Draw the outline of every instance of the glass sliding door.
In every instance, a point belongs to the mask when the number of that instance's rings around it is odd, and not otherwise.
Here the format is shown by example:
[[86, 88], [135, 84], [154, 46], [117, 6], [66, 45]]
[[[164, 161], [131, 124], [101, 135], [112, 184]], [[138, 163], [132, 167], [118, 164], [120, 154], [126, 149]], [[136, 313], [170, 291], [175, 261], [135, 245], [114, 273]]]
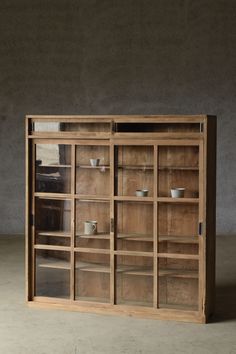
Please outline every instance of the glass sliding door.
[[74, 246], [75, 268], [75, 300], [80, 301], [89, 301], [105, 303], [110, 302], [110, 209], [110, 200], [111, 196], [110, 187], [110, 149], [108, 143], [104, 144], [96, 144], [96, 142], [88, 142], [86, 145], [78, 144], [75, 151], [75, 242]]
[[157, 165], [157, 219], [158, 243], [158, 308], [171, 308], [197, 311], [199, 302], [199, 270], [200, 250], [199, 241], [202, 236], [199, 232], [199, 226], [201, 210], [202, 192], [201, 193], [200, 180], [202, 171], [200, 149], [200, 143], [193, 143], [191, 144], [162, 145], [158, 146]]
[[72, 148], [70, 144], [47, 142], [42, 139], [37, 141], [34, 145], [34, 164], [33, 169], [35, 173], [33, 212], [34, 222], [34, 246], [33, 255], [35, 268], [34, 285], [34, 296], [45, 297], [51, 297], [63, 299], [70, 299], [71, 295], [71, 268], [72, 223], [71, 223], [73, 204], [71, 197], [72, 193], [71, 187], [72, 171]]
[[153, 224], [154, 206], [153, 208], [154, 194], [154, 149], [152, 145], [116, 145], [114, 148], [115, 164], [114, 168], [115, 182], [114, 187], [115, 193], [114, 197], [115, 233], [114, 243], [115, 261], [115, 294], [116, 304], [123, 305], [153, 307], [154, 274], [153, 269], [154, 265], [153, 258], [153, 241], [154, 235]]

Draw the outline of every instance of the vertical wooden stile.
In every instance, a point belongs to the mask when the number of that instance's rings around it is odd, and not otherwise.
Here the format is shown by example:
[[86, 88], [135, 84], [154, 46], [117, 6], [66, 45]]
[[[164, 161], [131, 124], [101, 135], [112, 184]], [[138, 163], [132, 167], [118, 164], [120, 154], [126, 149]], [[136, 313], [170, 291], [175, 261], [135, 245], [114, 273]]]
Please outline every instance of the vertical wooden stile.
[[153, 278], [154, 291], [153, 294], [153, 302], [154, 308], [158, 308], [158, 260], [157, 256], [158, 250], [158, 206], [157, 202], [158, 190], [158, 146], [154, 144], [154, 170], [153, 168], [154, 174], [154, 184], [153, 188], [154, 200], [153, 221], [154, 221], [153, 232], [153, 244], [154, 262], [153, 267], [154, 265]]
[[75, 203], [76, 203], [75, 195], [76, 191], [76, 147], [73, 143], [73, 145], [71, 145], [71, 192], [72, 196], [71, 201], [71, 245], [70, 266], [70, 298], [73, 302], [75, 298], [75, 261], [76, 263], [75, 256], [74, 248], [75, 246], [75, 237], [76, 229], [75, 225], [76, 209]]
[[199, 144], [199, 223], [201, 223], [201, 235], [198, 235], [199, 239], [199, 295], [199, 301], [198, 308], [200, 313], [203, 313], [204, 309], [205, 289], [205, 261], [204, 263], [205, 255], [205, 243], [206, 231], [204, 213], [204, 206], [205, 202], [204, 197], [204, 157], [203, 142], [202, 140]]
[[30, 265], [30, 257], [31, 253], [29, 250], [31, 249], [30, 236], [31, 235], [29, 223], [29, 219], [30, 205], [31, 205], [30, 200], [31, 194], [29, 190], [30, 182], [30, 177], [29, 179], [31, 168], [29, 161], [30, 162], [31, 161], [30, 154], [28, 134], [29, 124], [29, 120], [27, 117], [25, 120], [25, 191], [26, 195], [25, 204], [25, 255], [25, 293], [26, 301], [31, 300], [31, 293], [32, 293], [30, 289], [32, 284], [31, 285], [30, 277], [31, 279], [30, 273], [30, 269], [33, 269]]
[[32, 143], [32, 157], [31, 161], [32, 165], [32, 193], [33, 199], [32, 197], [31, 214], [31, 221], [33, 221], [30, 228], [31, 232], [32, 243], [31, 248], [32, 246], [31, 253], [31, 265], [32, 273], [31, 275], [32, 279], [32, 283], [31, 292], [32, 292], [31, 296], [34, 297], [35, 295], [35, 289], [36, 283], [35, 285], [36, 273], [35, 255], [35, 251], [36, 252], [34, 248], [35, 242], [35, 194], [36, 190], [35, 185], [35, 173], [36, 149], [36, 144]]
[[115, 258], [114, 254], [115, 246], [115, 236], [116, 234], [115, 229], [116, 231], [114, 216], [114, 208], [115, 210], [114, 201], [114, 171], [115, 167], [114, 160], [114, 145], [112, 142], [110, 145], [110, 303], [114, 305], [115, 303], [115, 293], [116, 295], [115, 286]]

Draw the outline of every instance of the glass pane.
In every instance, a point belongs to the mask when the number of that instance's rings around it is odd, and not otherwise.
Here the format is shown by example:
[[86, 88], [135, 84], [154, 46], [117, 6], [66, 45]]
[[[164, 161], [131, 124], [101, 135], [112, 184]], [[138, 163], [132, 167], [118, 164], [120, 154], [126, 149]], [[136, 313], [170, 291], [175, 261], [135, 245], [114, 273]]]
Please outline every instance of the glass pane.
[[117, 146], [116, 149], [116, 191], [116, 195], [125, 196], [149, 196], [153, 196], [153, 146]]
[[199, 146], [158, 146], [158, 166], [159, 172], [158, 195], [160, 197], [175, 197], [198, 198], [199, 190]]
[[116, 249], [120, 250], [143, 251], [153, 251], [153, 203], [144, 202], [116, 202], [116, 209], [117, 221], [116, 228]]
[[76, 266], [75, 289], [75, 299], [80, 300], [100, 302], [110, 302], [110, 255], [106, 254], [86, 253], [82, 252], [76, 253]]
[[116, 256], [116, 303], [119, 304], [133, 305], [146, 306], [153, 307], [153, 257], [129, 256]]
[[110, 248], [110, 203], [105, 201], [93, 200], [80, 200], [76, 202], [76, 247], [97, 248], [106, 249]]
[[38, 132], [74, 132], [72, 131], [79, 132], [110, 132], [110, 123], [81, 123], [59, 122], [48, 122], [44, 121], [46, 122], [34, 122], [33, 129], [33, 131]]
[[198, 236], [198, 223], [199, 217], [198, 204], [190, 204], [184, 203], [180, 204], [168, 203], [158, 203], [158, 223], [159, 237], [163, 239], [168, 236], [179, 238], [183, 237], [191, 239]]
[[109, 146], [76, 146], [76, 193], [82, 195], [110, 196], [110, 169]]
[[194, 260], [189, 260], [164, 258], [160, 258], [158, 263], [159, 275], [158, 285], [159, 293], [159, 308], [171, 308], [178, 309], [191, 310], [198, 311], [198, 261]]
[[68, 200], [48, 199], [40, 198], [36, 198], [35, 232], [36, 238], [36, 243], [39, 244], [57, 245], [66, 246], [70, 245], [71, 236], [70, 232], [71, 228], [71, 202]]
[[36, 232], [36, 244], [43, 245], [47, 245], [66, 246], [70, 246], [71, 244], [71, 237], [70, 233], [66, 234], [65, 232], [52, 232], [48, 231], [44, 232], [42, 231], [40, 232]]
[[70, 298], [70, 253], [62, 251], [40, 250], [36, 250], [36, 271], [35, 288], [36, 296], [41, 296], [61, 298]]
[[36, 147], [36, 187], [36, 192], [64, 193], [70, 193], [71, 189], [70, 183], [71, 179], [71, 147], [66, 145], [50, 144], [37, 144]]

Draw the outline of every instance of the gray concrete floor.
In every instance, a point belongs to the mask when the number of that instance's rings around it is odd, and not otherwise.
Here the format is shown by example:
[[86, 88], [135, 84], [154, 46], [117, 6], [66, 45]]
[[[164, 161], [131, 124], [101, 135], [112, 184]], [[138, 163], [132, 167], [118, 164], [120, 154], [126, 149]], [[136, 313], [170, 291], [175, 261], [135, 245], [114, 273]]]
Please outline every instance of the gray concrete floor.
[[56, 310], [29, 309], [24, 301], [24, 242], [22, 236], [0, 236], [0, 354], [74, 354], [107, 353], [111, 354], [120, 353], [134, 354], [165, 353], [198, 353], [205, 354], [212, 353], [227, 354], [236, 352], [236, 237], [222, 236], [217, 238], [217, 279], [216, 302], [216, 313], [211, 323], [206, 325], [182, 323], [105, 315], [87, 314], [76, 312], [68, 312]]

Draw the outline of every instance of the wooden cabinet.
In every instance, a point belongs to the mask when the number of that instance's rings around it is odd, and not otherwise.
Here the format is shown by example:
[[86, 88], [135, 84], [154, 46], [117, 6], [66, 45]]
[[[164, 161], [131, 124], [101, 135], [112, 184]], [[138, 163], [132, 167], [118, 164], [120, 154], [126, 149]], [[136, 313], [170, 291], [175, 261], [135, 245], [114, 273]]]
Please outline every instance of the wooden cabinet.
[[199, 322], [206, 322], [213, 311], [215, 271], [215, 237], [216, 117], [200, 115], [196, 116], [26, 116], [26, 256], [27, 300], [31, 306], [45, 306], [101, 313], [120, 313], [151, 318]]

